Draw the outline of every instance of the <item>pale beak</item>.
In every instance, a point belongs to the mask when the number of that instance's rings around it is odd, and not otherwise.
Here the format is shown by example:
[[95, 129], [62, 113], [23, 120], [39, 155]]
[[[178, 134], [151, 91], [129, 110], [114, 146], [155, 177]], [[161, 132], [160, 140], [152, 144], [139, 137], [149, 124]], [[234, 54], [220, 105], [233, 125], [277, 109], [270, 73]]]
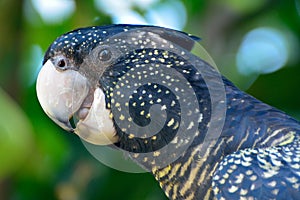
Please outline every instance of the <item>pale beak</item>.
[[68, 131], [73, 132], [74, 130], [69, 120], [73, 115], [79, 109], [87, 95], [89, 91], [89, 87], [88, 80], [78, 72], [73, 70], [58, 71], [49, 59], [43, 66], [38, 76], [37, 81], [36, 87], [38, 99], [43, 109], [48, 116], [57, 124], [64, 129]]
[[[36, 85], [38, 99], [44, 111], [54, 122], [67, 131], [73, 132], [88, 142], [95, 144], [105, 145], [114, 143], [118, 141], [118, 137], [116, 134], [113, 123], [109, 116], [110, 112], [106, 109], [105, 96], [103, 92], [100, 88], [96, 88], [95, 91], [90, 91], [90, 86], [88, 80], [78, 72], [73, 70], [58, 71], [49, 59], [41, 69], [37, 79], [37, 87]], [[86, 97], [88, 97], [89, 92], [93, 92], [93, 99], [90, 106], [88, 108], [88, 114], [83, 118], [79, 118], [79, 120], [76, 124], [76, 127], [72, 127], [70, 120], [75, 113], [75, 117], [82, 108], [86, 108], [83, 105], [85, 100], [92, 100]]]

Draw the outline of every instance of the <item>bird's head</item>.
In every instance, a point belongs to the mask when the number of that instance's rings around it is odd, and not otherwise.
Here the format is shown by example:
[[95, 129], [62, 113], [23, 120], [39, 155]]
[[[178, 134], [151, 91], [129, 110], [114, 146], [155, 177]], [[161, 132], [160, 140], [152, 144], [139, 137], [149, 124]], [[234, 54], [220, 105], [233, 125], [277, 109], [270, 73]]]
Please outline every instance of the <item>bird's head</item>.
[[37, 93], [38, 99], [45, 113], [56, 123], [65, 130], [75, 133], [83, 139], [91, 143], [104, 145], [115, 143], [121, 143], [125, 149], [134, 152], [150, 152], [158, 150], [170, 143], [173, 149], [184, 147], [192, 142], [194, 137], [199, 134], [198, 127], [199, 123], [207, 124], [211, 116], [211, 103], [207, 86], [202, 71], [210, 80], [214, 73], [213, 68], [192, 53], [197, 38], [178, 31], [152, 26], [130, 25], [112, 25], [108, 26], [91, 27], [74, 30], [59, 37], [51, 44], [45, 55], [42, 67], [37, 80]]

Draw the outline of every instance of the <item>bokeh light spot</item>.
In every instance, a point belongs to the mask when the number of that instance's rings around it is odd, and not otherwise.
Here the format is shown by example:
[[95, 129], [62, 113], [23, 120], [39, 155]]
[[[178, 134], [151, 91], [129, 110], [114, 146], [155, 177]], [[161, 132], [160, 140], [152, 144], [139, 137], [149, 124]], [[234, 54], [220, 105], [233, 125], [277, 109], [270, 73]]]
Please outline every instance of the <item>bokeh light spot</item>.
[[262, 27], [253, 30], [246, 35], [238, 51], [236, 60], [237, 66], [239, 72], [244, 75], [259, 74], [270, 73], [275, 71], [279, 69], [285, 65], [288, 60], [289, 56], [288, 47], [288, 43], [287, 39], [283, 33], [276, 29], [271, 28]]
[[[95, 5], [97, 9], [111, 16], [113, 23], [134, 24], [144, 24], [161, 26], [178, 30], [182, 30], [186, 24], [187, 16], [185, 7], [181, 1], [176, 0], [170, 1], [148, 0], [140, 1], [136, 0], [118, 1], [95, 0]], [[135, 8], [142, 11], [142, 14], [136, 11]]]
[[52, 1], [44, 0], [32, 0], [32, 3], [34, 7], [40, 15], [41, 17], [46, 23], [51, 24], [59, 23], [64, 20], [71, 16], [74, 11], [75, 11], [76, 7], [74, 0], [50, 0]]
[[182, 2], [178, 1], [167, 1], [151, 9], [149, 9], [145, 16], [145, 17], [149, 23], [160, 26], [181, 30], [183, 29], [186, 23], [187, 17], [186, 10]]
[[112, 15], [112, 19], [113, 23], [118, 24], [148, 24], [144, 18], [143, 16], [142, 16], [138, 13], [132, 10], [127, 10], [126, 12], [122, 12], [122, 14], [116, 14]]

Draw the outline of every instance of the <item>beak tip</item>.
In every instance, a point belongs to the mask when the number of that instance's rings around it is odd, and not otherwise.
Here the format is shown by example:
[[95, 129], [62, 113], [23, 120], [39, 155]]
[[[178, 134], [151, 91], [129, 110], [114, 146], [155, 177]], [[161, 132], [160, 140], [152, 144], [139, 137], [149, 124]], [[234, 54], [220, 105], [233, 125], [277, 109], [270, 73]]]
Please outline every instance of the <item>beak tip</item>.
[[59, 118], [54, 117], [50, 117], [54, 122], [66, 131], [71, 132], [69, 133], [74, 133], [74, 129], [69, 121], [61, 120], [57, 119]]

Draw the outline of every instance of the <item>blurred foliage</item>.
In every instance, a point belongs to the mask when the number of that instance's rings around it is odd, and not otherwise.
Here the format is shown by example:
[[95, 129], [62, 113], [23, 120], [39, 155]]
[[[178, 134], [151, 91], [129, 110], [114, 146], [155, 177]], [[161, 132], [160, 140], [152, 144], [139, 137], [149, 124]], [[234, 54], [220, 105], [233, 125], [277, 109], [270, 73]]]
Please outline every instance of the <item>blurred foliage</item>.
[[[11, 199], [15, 200], [32, 199], [126, 199], [144, 199], [151, 200], [166, 198], [151, 174], [130, 174], [113, 170], [101, 164], [88, 153], [76, 136], [66, 133], [56, 126], [43, 112], [37, 100], [35, 90], [35, 79], [42, 60], [42, 55], [55, 38], [63, 33], [82, 26], [109, 24], [113, 22], [111, 16], [102, 12], [96, 8], [93, 0], [75, 0], [75, 12], [65, 19], [51, 24], [45, 22], [30, 0], [0, 0], [0, 88], [0, 160], [0, 199]], [[247, 76], [239, 74], [235, 62], [235, 57], [244, 36], [254, 28], [265, 26], [287, 31], [294, 36], [294, 45], [299, 47], [300, 31], [300, 4], [298, 0], [265, 0], [257, 1], [247, 0], [243, 1], [231, 0], [220, 1], [212, 0], [181, 0], [186, 10], [187, 18], [184, 30], [202, 38], [201, 42], [214, 59], [222, 73], [240, 87], [259, 99], [285, 111], [296, 118], [300, 119], [300, 81], [299, 48], [292, 49], [294, 57], [279, 70], [270, 74]], [[154, 7], [159, 7], [160, 3], [167, 3], [167, 0], [157, 0]], [[139, 7], [134, 7], [139, 14], [145, 12]]]

